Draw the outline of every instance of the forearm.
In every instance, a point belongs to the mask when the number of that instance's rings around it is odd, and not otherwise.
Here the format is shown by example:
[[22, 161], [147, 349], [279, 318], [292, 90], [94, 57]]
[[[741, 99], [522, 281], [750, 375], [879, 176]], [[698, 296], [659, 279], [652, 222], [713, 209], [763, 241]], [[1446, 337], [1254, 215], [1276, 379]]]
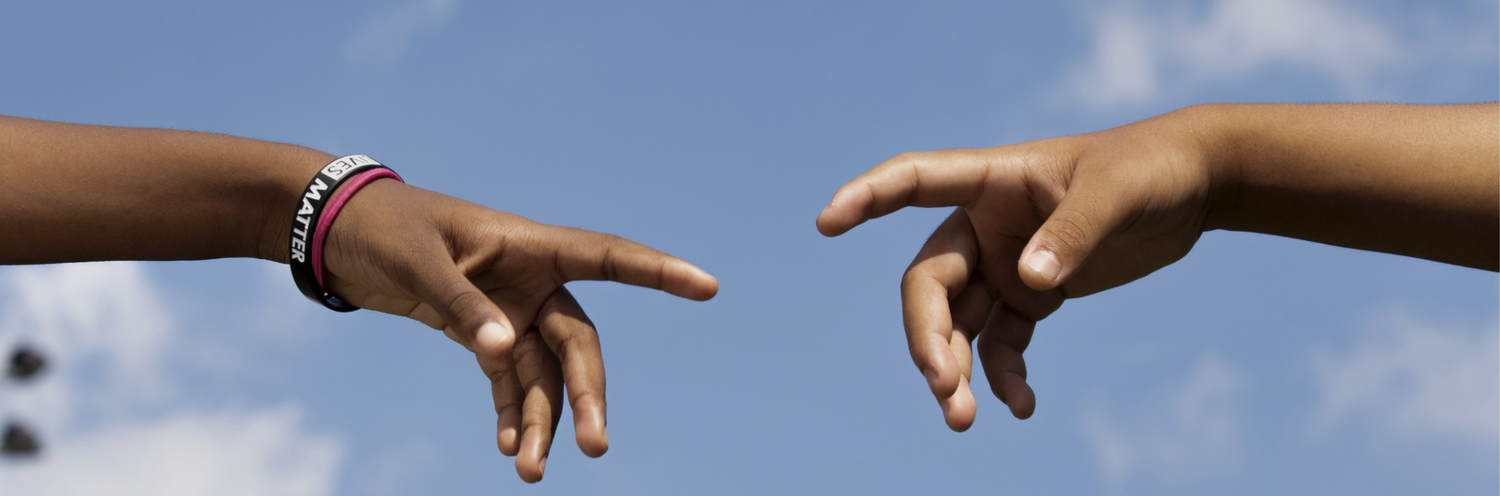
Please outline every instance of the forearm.
[[1205, 228], [1261, 232], [1335, 245], [1411, 256], [1495, 271], [1500, 261], [1500, 106], [1491, 103], [1470, 105], [1331, 104], [1327, 105], [1206, 105], [1188, 109], [1205, 136], [1219, 183]]
[[305, 147], [212, 134], [171, 130], [75, 125], [0, 116], [0, 232], [7, 233], [0, 245], [0, 264], [22, 264], [102, 260], [171, 260], [234, 257], [286, 258], [276, 244], [285, 240], [297, 192], [331, 156]]

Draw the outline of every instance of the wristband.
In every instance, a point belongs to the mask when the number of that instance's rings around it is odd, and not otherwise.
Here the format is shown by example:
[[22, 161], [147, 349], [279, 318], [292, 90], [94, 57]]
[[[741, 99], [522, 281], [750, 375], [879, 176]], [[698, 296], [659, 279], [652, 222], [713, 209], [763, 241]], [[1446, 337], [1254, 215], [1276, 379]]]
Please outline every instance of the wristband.
[[322, 262], [322, 250], [333, 221], [344, 206], [357, 191], [369, 183], [382, 178], [391, 178], [402, 182], [401, 177], [391, 169], [382, 166], [361, 171], [348, 178], [342, 186], [338, 188], [328, 202], [320, 216], [314, 232], [310, 251], [312, 268], [315, 279], [319, 287], [323, 287], [324, 279], [324, 270]]
[[390, 171], [384, 165], [364, 155], [350, 155], [336, 159], [321, 169], [308, 184], [298, 202], [297, 211], [291, 226], [289, 263], [293, 279], [300, 291], [308, 298], [338, 312], [351, 312], [358, 308], [325, 291], [322, 285], [321, 245], [334, 217], [326, 209], [338, 196], [337, 208], [341, 208], [343, 204], [361, 186], [376, 178], [372, 177], [356, 185], [351, 182], [348, 187], [340, 188], [347, 181], [353, 178], [365, 176], [370, 169]]

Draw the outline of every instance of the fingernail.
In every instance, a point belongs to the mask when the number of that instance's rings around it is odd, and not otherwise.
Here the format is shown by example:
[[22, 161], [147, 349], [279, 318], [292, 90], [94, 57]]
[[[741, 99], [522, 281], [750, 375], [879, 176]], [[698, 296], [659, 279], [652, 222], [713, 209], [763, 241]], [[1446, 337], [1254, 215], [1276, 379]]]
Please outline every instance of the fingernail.
[[494, 350], [505, 347], [512, 339], [512, 333], [508, 332], [503, 326], [492, 320], [481, 325], [476, 334], [475, 338], [476, 346], [483, 350]]
[[692, 272], [696, 278], [715, 278], [704, 270], [692, 264], [685, 261], [681, 261], [680, 263], [688, 268]]
[[1061, 269], [1061, 265], [1054, 253], [1044, 249], [1038, 249], [1027, 256], [1026, 263], [1030, 269], [1049, 280], [1055, 280], [1059, 277]]
[[938, 381], [938, 376], [936, 372], [930, 369], [925, 369], [923, 373], [929, 385], [930, 389], [936, 390], [937, 385]]
[[539, 470], [539, 472], [545, 472], [545, 468], [547, 460], [545, 457], [540, 459], [538, 466]]

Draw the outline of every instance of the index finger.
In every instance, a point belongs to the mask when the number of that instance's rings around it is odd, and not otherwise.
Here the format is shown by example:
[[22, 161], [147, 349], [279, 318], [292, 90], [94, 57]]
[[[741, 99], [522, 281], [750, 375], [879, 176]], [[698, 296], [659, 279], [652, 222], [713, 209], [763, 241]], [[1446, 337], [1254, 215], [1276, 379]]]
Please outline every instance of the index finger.
[[553, 260], [556, 269], [566, 280], [604, 280], [660, 290], [680, 297], [701, 301], [711, 299], [718, 292], [718, 282], [713, 276], [684, 260], [618, 236], [559, 226], [548, 226], [542, 235], [553, 244]]
[[817, 220], [817, 227], [822, 234], [829, 236], [839, 235], [868, 220], [883, 216], [908, 206], [931, 207], [968, 205], [977, 200], [983, 191], [983, 187], [991, 161], [981, 150], [957, 149], [925, 152], [907, 152], [892, 158], [850, 181], [838, 190]]

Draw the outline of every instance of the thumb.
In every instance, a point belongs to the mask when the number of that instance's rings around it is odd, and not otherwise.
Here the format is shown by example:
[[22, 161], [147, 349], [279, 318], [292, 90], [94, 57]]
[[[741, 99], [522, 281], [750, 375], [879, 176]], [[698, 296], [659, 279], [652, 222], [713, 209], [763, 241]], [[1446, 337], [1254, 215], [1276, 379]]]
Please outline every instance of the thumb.
[[1074, 275], [1103, 241], [1118, 230], [1124, 219], [1123, 210], [1112, 195], [1086, 192], [1075, 187], [1062, 201], [1032, 237], [1022, 253], [1017, 270], [1026, 285], [1038, 291], [1046, 291], [1059, 287]]
[[495, 303], [454, 267], [435, 267], [418, 275], [414, 289], [420, 299], [436, 310], [446, 323], [448, 331], [476, 353], [488, 357], [508, 356], [517, 336], [511, 321]]

